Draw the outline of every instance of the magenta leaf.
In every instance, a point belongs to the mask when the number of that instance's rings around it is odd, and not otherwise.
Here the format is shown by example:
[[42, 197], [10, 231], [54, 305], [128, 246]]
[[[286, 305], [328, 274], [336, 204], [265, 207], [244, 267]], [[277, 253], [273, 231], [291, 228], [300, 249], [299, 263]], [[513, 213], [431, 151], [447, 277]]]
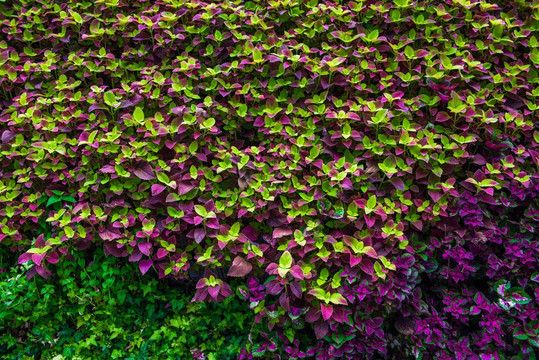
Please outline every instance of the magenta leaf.
[[220, 287], [218, 286], [210, 286], [206, 288], [209, 294], [213, 299], [217, 299], [217, 297], [219, 293]]
[[160, 248], [157, 251], [157, 258], [160, 259], [164, 258], [169, 252], [166, 249]]
[[144, 259], [146, 260], [141, 260], [139, 263], [139, 268], [142, 274], [144, 275], [150, 268], [153, 264], [153, 261], [150, 259]]
[[140, 242], [139, 244], [138, 242], [138, 247], [141, 253], [147, 256], [151, 255], [150, 254], [150, 249], [152, 246], [153, 245], [149, 242]]
[[41, 254], [32, 254], [32, 257], [31, 257], [33, 261], [36, 265], [40, 265], [42, 260], [47, 254], [45, 253]]
[[166, 189], [166, 187], [159, 184], [154, 184], [151, 186], [151, 190], [152, 196], [156, 196], [162, 192]]
[[323, 319], [327, 321], [328, 320], [330, 319], [333, 313], [333, 306], [331, 305], [327, 305], [323, 303], [321, 303], [321, 311]]
[[178, 195], [183, 195], [187, 193], [195, 187], [192, 184], [183, 182], [180, 182], [178, 185]]
[[303, 280], [304, 276], [304, 275], [303, 271], [301, 267], [297, 265], [295, 265], [291, 267], [290, 272], [295, 278], [299, 280]]

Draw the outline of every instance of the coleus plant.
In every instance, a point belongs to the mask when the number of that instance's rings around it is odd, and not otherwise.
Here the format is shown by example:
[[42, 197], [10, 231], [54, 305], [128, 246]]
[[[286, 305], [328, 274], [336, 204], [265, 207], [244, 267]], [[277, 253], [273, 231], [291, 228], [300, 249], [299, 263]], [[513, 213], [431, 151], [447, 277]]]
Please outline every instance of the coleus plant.
[[[52, 276], [47, 264], [69, 260], [71, 252], [102, 245], [106, 254], [136, 262], [141, 272], [182, 279], [201, 275], [195, 301], [220, 301], [232, 292], [223, 273], [246, 279], [245, 294], [259, 321], [270, 325], [257, 346], [245, 350], [245, 355], [334, 358], [363, 354], [371, 358], [391, 353], [398, 342], [410, 356], [444, 358], [500, 358], [504, 353], [529, 358], [535, 330], [521, 324], [535, 320], [537, 289], [529, 280], [537, 266], [537, 246], [539, 139], [537, 110], [538, 56], [538, 7], [534, 2], [422, 1], [418, 0], [329, 2], [320, 0], [216, 3], [161, 0], [150, 2], [26, 0], [0, 3], [0, 203], [0, 244], [18, 253], [20, 263], [32, 262], [28, 275]], [[491, 292], [483, 286], [506, 280], [518, 289], [487, 305], [475, 294]], [[473, 326], [488, 325], [486, 331], [472, 331], [466, 321], [467, 316], [482, 316]], [[464, 308], [474, 303], [486, 307], [478, 314]], [[299, 329], [312, 330], [314, 336], [301, 337]]]

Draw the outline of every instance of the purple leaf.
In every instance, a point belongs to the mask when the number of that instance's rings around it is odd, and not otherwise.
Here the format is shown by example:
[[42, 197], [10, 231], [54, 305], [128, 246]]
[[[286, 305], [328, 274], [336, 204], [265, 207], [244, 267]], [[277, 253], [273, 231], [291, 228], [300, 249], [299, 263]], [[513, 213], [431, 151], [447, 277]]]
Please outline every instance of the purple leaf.
[[307, 311], [307, 312], [305, 315], [305, 321], [311, 323], [312, 323], [319, 320], [320, 318], [320, 313], [316, 308], [312, 307]]
[[294, 265], [290, 270], [290, 272], [296, 279], [301, 280], [304, 278], [304, 274], [303, 271], [300, 266], [296, 265]]
[[193, 232], [194, 239], [197, 243], [201, 243], [205, 236], [206, 236], [206, 232], [204, 228], [195, 228]]
[[16, 137], [16, 133], [12, 132], [8, 130], [6, 130], [2, 132], [1, 139], [2, 143], [5, 144], [12, 140], [12, 139]]
[[122, 235], [118, 230], [114, 229], [113, 230], [105, 229], [100, 233], [100, 237], [104, 240], [107, 241], [111, 241], [122, 238]]
[[229, 285], [227, 283], [223, 282], [221, 285], [220, 294], [224, 297], [228, 297], [232, 295], [233, 294], [231, 289]]
[[150, 249], [152, 246], [153, 245], [149, 242], [140, 242], [142, 243], [138, 243], [138, 247], [141, 253], [147, 256], [151, 255], [150, 254]]
[[185, 106], [183, 105], [181, 106], [175, 107], [171, 109], [171, 112], [176, 115], [180, 115], [182, 114], [184, 109], [185, 109]]
[[292, 235], [292, 229], [290, 228], [275, 228], [273, 232], [273, 238], [281, 238], [287, 236]]
[[118, 248], [116, 243], [105, 243], [104, 246], [106, 256], [108, 256], [110, 254], [116, 257], [122, 257], [127, 255], [127, 252], [124, 248], [123, 250]]
[[111, 174], [115, 173], [116, 171], [114, 167], [115, 166], [110, 165], [106, 165], [102, 167], [100, 171], [104, 173]]
[[51, 272], [43, 266], [36, 265], [35, 268], [38, 274], [44, 278], [45, 279], [46, 279], [50, 278], [51, 274]]
[[258, 233], [252, 226], [248, 225], [249, 226], [244, 227], [241, 231], [249, 240], [254, 241], [257, 239], [258, 235]]
[[27, 262], [31, 260], [32, 258], [32, 254], [28, 253], [23, 253], [23, 254], [19, 256], [18, 260], [18, 264], [22, 264]]
[[399, 178], [392, 178], [390, 181], [390, 182], [396, 189], [404, 191], [405, 190], [405, 186], [403, 180]]
[[352, 267], [356, 266], [356, 265], [361, 263], [362, 259], [362, 256], [359, 256], [357, 257], [350, 254], [350, 266]]
[[59, 256], [57, 252], [55, 251], [51, 253], [50, 253], [48, 257], [46, 259], [47, 262], [53, 264], [58, 263]]
[[157, 257], [158, 259], [162, 259], [164, 257], [169, 253], [166, 249], [160, 248], [159, 248], [157, 252]]
[[285, 311], [290, 311], [289, 297], [288, 296], [286, 292], [282, 292], [279, 298], [279, 303], [283, 309], [287, 310]]
[[151, 187], [151, 192], [152, 196], [156, 196], [162, 192], [166, 189], [166, 187], [159, 184], [153, 184]]
[[293, 295], [297, 298], [301, 298], [302, 296], [302, 290], [301, 285], [298, 281], [294, 281], [290, 283], [290, 289]]
[[319, 320], [315, 322], [314, 326], [314, 330], [316, 338], [320, 340], [321, 339], [322, 339], [328, 334], [329, 330], [327, 322], [320, 320]]
[[434, 202], [438, 202], [443, 196], [443, 194], [439, 193], [440, 192], [428, 190], [428, 193], [433, 200]]
[[142, 257], [143, 254], [139, 251], [138, 250], [134, 250], [131, 254], [128, 260], [130, 262], [135, 262], [139, 261]]
[[281, 292], [283, 288], [278, 282], [274, 281], [272, 281], [266, 286], [266, 290], [268, 294], [273, 295], [275, 295]]
[[449, 120], [450, 118], [447, 112], [439, 112], [436, 116], [436, 121], [440, 122], [444, 122]]
[[243, 258], [237, 255], [234, 259], [232, 264], [229, 270], [227, 275], [229, 276], [236, 277], [241, 277], [245, 276], [250, 273], [252, 269], [252, 265]]
[[360, 264], [359, 265], [360, 269], [369, 275], [373, 275], [374, 271], [374, 266], [371, 260], [364, 258]]
[[207, 288], [208, 293], [209, 293], [212, 298], [217, 299], [217, 297], [219, 293], [220, 287], [218, 286], [211, 287], [211, 286]]
[[138, 177], [143, 180], [150, 180], [155, 178], [154, 174], [153, 169], [149, 163], [145, 162], [140, 162], [137, 166], [133, 171], [134, 174]]
[[142, 274], [144, 275], [149, 269], [153, 264], [153, 260], [149, 259], [144, 259], [146, 260], [141, 260], [139, 263], [139, 268]]

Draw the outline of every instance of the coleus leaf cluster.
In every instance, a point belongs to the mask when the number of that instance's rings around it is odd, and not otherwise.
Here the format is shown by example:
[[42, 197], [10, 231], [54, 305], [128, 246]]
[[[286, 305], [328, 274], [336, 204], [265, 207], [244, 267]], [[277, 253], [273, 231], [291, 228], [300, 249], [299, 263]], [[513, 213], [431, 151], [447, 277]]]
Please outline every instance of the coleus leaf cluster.
[[[279, 351], [279, 356], [333, 358], [351, 354], [387, 354], [396, 340], [412, 356], [499, 358], [505, 352], [528, 356], [535, 340], [533, 327], [517, 325], [536, 318], [537, 286], [528, 280], [537, 268], [537, 247], [539, 138], [537, 110], [538, 56], [538, 4], [522, 1], [495, 3], [472, 0], [446, 1], [351, 1], [346, 3], [317, 1], [212, 2], [167, 0], [129, 2], [120, 0], [87, 2], [40, 0], [0, 2], [0, 88], [2, 92], [0, 115], [0, 244], [20, 253], [19, 263], [33, 261], [31, 275], [51, 276], [48, 265], [65, 259], [74, 249], [85, 250], [95, 242], [109, 254], [138, 264], [142, 274], [154, 269], [162, 277], [186, 278], [191, 273], [207, 274], [198, 283], [195, 301], [220, 301], [232, 292], [225, 279], [215, 275], [225, 269], [231, 277], [246, 277], [245, 293], [259, 320], [271, 324], [260, 346], [245, 350], [246, 357]], [[477, 299], [474, 310], [463, 311], [477, 293], [489, 292], [500, 279], [519, 285], [490, 306]], [[499, 332], [470, 332], [463, 317], [479, 311], [482, 325], [500, 321]], [[312, 329], [316, 343], [303, 338], [294, 329]], [[504, 333], [520, 341], [488, 342]], [[439, 291], [430, 291], [428, 283], [437, 283]]]

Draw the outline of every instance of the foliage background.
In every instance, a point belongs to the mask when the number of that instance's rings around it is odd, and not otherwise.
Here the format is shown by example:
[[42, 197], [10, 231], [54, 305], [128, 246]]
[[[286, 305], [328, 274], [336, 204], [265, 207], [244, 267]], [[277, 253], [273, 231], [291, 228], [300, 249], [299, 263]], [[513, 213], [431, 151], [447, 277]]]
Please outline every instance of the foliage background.
[[[140, 1], [103, 0], [89, 1], [20, 0], [0, 2], [0, 239], [2, 250], [15, 256], [7, 265], [10, 280], [24, 264], [27, 279], [46, 278], [52, 283], [34, 288], [19, 278], [14, 282], [32, 294], [55, 292], [37, 307], [47, 314], [56, 306], [73, 301], [71, 285], [98, 302], [90, 277], [80, 280], [65, 272], [71, 265], [83, 267], [102, 251], [149, 276], [153, 273], [164, 285], [151, 282], [152, 299], [173, 296], [162, 288], [174, 279], [186, 286], [185, 296], [197, 303], [226, 303], [231, 309], [250, 308], [255, 321], [248, 344], [239, 333], [233, 349], [212, 347], [198, 358], [229, 351], [241, 358], [313, 358], [531, 359], [538, 344], [538, 194], [539, 138], [537, 109], [539, 4], [535, 1], [490, 2], [473, 0], [397, 1], [235, 1], [213, 2], [174, 0]], [[136, 278], [120, 269], [116, 288], [105, 278], [106, 305], [100, 311], [111, 311]], [[135, 342], [134, 350], [159, 329], [167, 315], [163, 312]], [[209, 343], [203, 338], [180, 338], [177, 351]], [[222, 321], [197, 312], [204, 327]], [[50, 336], [58, 332], [58, 323], [42, 320]], [[95, 322], [106, 344], [110, 328]], [[156, 340], [145, 351], [168, 351]], [[137, 321], [113, 319], [132, 330]], [[5, 346], [18, 346], [8, 331]], [[16, 310], [8, 309], [5, 321], [13, 321]]]

